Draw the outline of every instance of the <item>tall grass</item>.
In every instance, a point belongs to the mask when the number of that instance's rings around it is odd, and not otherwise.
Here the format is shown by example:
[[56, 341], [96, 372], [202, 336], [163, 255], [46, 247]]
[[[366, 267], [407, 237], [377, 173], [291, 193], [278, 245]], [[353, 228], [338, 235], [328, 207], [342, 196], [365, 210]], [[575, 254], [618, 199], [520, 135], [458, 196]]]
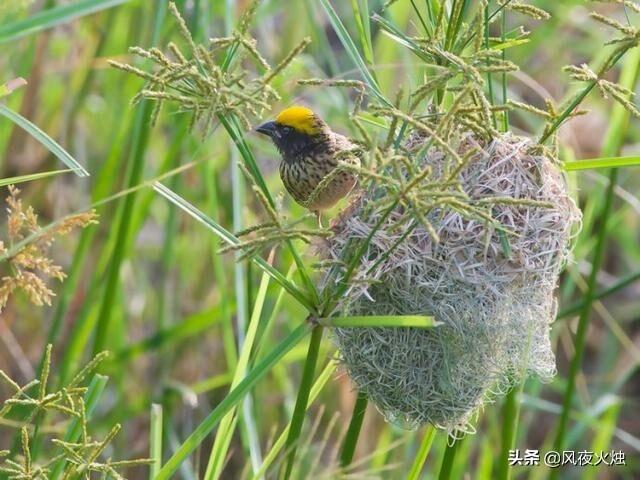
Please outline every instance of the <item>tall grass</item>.
[[[585, 104], [609, 124], [600, 151], [587, 151], [588, 160], [576, 159], [571, 149], [586, 145], [597, 128], [573, 128], [579, 143], [562, 145], [561, 158], [585, 212], [585, 229], [576, 242], [576, 263], [563, 281], [557, 319], [559, 376], [550, 386], [531, 380], [509, 393], [502, 408], [489, 404], [477, 419], [478, 433], [453, 442], [431, 426], [411, 433], [385, 422], [367, 400], [341, 375], [330, 340], [332, 328], [408, 327], [433, 328], [437, 319], [425, 316], [333, 317], [335, 304], [349, 287], [347, 280], [323, 296], [305, 244], [291, 240], [237, 264], [238, 255], [218, 253], [221, 246], [239, 246], [238, 231], [260, 221], [262, 209], [251, 189], [255, 185], [271, 205], [295, 220], [303, 213], [286, 198], [281, 202], [275, 151], [259, 140], [233, 115], [221, 115], [207, 133], [191, 128], [189, 116], [166, 104], [152, 129], [153, 103], [128, 104], [141, 85], [139, 80], [105, 67], [107, 57], [127, 62], [129, 45], [153, 46], [180, 39], [167, 14], [168, 1], [77, 0], [0, 15], [0, 42], [7, 53], [0, 62], [1, 82], [23, 75], [38, 92], [33, 112], [23, 107], [31, 102], [20, 89], [3, 98], [0, 107], [0, 151], [15, 164], [20, 152], [8, 151], [10, 129], [23, 129], [38, 167], [0, 180], [0, 187], [18, 183], [46, 222], [97, 205], [102, 222], [59, 249], [68, 276], [50, 311], [29, 307], [17, 296], [0, 318], [19, 340], [19, 351], [0, 346], [0, 367], [15, 377], [24, 361], [40, 375], [48, 362], [44, 344], [54, 343], [51, 384], [64, 389], [81, 363], [106, 348], [113, 352], [101, 371], [89, 386], [84, 402], [98, 433], [106, 436], [116, 422], [126, 427], [111, 446], [115, 458], [149, 457], [152, 464], [127, 470], [127, 478], [291, 478], [367, 474], [388, 478], [455, 478], [463, 473], [481, 478], [530, 478], [564, 475], [564, 471], [507, 465], [510, 448], [624, 450], [630, 458], [640, 445], [632, 426], [633, 400], [619, 395], [623, 388], [634, 388], [638, 354], [632, 339], [638, 305], [633, 296], [639, 278], [638, 211], [633, 199], [638, 186], [637, 123], [621, 105], [596, 99], [597, 80], [572, 89], [548, 128], [518, 112], [491, 115], [499, 130], [525, 130], [547, 142]], [[249, 30], [268, 59], [282, 59], [301, 38], [311, 34], [315, 43], [272, 83], [284, 98], [273, 108], [307, 102], [341, 132], [354, 127], [348, 120], [354, 98], [350, 92], [294, 85], [294, 78], [356, 79], [363, 82], [368, 96], [381, 104], [394, 107], [398, 87], [419, 84], [444, 69], [425, 56], [416, 40], [443, 29], [445, 50], [462, 54], [476, 34], [466, 29], [477, 2], [464, 0], [428, 1], [401, 0], [383, 11], [381, 1], [318, 2], [295, 6], [261, 1]], [[560, 67], [601, 48], [604, 33], [592, 24], [574, 26], [576, 2], [532, 2], [551, 11], [554, 23], [524, 42], [514, 27], [538, 25], [495, 1], [487, 2], [481, 42], [500, 48], [504, 58], [521, 62], [532, 79], [560, 96]], [[229, 34], [242, 22], [245, 2], [176, 2], [197, 42]], [[539, 107], [545, 100], [508, 73], [488, 73], [485, 91], [495, 104], [532, 98]], [[54, 415], [40, 415], [30, 432], [38, 432], [29, 449], [36, 465], [52, 447], [47, 436], [50, 428], [63, 429], [66, 441], [75, 442], [84, 427], [75, 420], [57, 426]], [[635, 91], [640, 54], [637, 48], [612, 60], [622, 65], [619, 84]], [[390, 125], [361, 111], [355, 118], [373, 136]], [[0, 448], [20, 449], [22, 430], [7, 434], [0, 423]], [[639, 468], [630, 462], [606, 471], [633, 479]], [[241, 63], [237, 45], [226, 53], [224, 68]], [[391, 141], [400, 148], [409, 128], [400, 123]], [[432, 101], [448, 106], [454, 94], [441, 88]], [[339, 411], [338, 428], [325, 432], [327, 414]], [[61, 478], [67, 459], [51, 464], [51, 478]], [[53, 36], [50, 44], [38, 47], [36, 39], [45, 32]], [[611, 167], [605, 186], [592, 180]], [[27, 413], [16, 409], [15, 423], [28, 421]], [[557, 50], [556, 44], [576, 43], [576, 49]], [[321, 406], [329, 412], [312, 423]], [[640, 16], [628, 9], [632, 27]], [[355, 247], [365, 253], [370, 238]], [[586, 264], [585, 291], [579, 291]], [[605, 78], [618, 76], [614, 66]], [[356, 269], [347, 264], [347, 279]]]

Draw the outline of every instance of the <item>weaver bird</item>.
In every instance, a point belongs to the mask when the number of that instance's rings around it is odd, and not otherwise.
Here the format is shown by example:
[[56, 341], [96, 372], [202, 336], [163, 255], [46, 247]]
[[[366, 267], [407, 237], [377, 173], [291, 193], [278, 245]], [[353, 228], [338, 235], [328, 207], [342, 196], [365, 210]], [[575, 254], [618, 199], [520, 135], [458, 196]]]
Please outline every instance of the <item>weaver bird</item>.
[[340, 167], [339, 161], [360, 167], [360, 160], [357, 147], [344, 136], [334, 132], [330, 128], [321, 118], [308, 108], [300, 106], [293, 106], [282, 111], [273, 121], [269, 121], [256, 128], [257, 132], [269, 136], [279, 151], [282, 157], [279, 169], [280, 176], [285, 187], [297, 203], [316, 213], [320, 224], [320, 212], [331, 207], [339, 200], [349, 194], [358, 180], [355, 174]]

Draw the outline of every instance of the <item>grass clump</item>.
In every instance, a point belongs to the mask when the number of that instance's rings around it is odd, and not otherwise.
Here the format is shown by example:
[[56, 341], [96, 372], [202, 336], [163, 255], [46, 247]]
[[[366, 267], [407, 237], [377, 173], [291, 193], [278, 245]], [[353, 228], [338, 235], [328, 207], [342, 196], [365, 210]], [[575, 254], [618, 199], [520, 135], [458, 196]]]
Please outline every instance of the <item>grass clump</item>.
[[[0, 472], [10, 478], [29, 480], [65, 478], [69, 479], [90, 478], [95, 474], [100, 474], [102, 478], [124, 479], [119, 470], [130, 467], [150, 463], [145, 459], [123, 461], [103, 460], [104, 454], [121, 429], [119, 423], [112, 427], [101, 440], [90, 434], [89, 416], [104, 385], [105, 377], [95, 376], [90, 385], [86, 385], [87, 379], [107, 356], [106, 352], [99, 354], [84, 367], [65, 386], [50, 392], [48, 386], [51, 367], [51, 345], [47, 345], [41, 376], [21, 386], [0, 369], [0, 379], [14, 392], [0, 404], [0, 418], [3, 427], [18, 429], [20, 439], [13, 450], [0, 451]], [[44, 456], [36, 461], [34, 450], [44, 436], [48, 441]], [[45, 424], [46, 415], [53, 422]]]
[[48, 250], [57, 238], [66, 235], [76, 228], [82, 228], [97, 223], [97, 214], [93, 210], [69, 216], [45, 229], [39, 227], [37, 214], [31, 206], [25, 207], [19, 197], [20, 189], [9, 185], [9, 195], [6, 199], [8, 216], [7, 223], [7, 243], [0, 240], [0, 261], [6, 260], [7, 274], [0, 279], [0, 312], [4, 309], [10, 296], [17, 290], [23, 291], [34, 305], [50, 305], [55, 293], [47, 286], [46, 279], [64, 280], [65, 274], [60, 266], [56, 265], [49, 255]]
[[[259, 3], [255, 0], [244, 15], [237, 30], [230, 36], [211, 38], [208, 46], [196, 44], [185, 22], [174, 3], [170, 2], [169, 7], [183, 39], [188, 47], [189, 54], [185, 55], [178, 45], [172, 42], [167, 45], [168, 55], [156, 48], [147, 50], [139, 47], [131, 47], [130, 53], [154, 63], [156, 68], [151, 73], [131, 65], [110, 60], [110, 65], [145, 79], [148, 83], [133, 100], [147, 99], [157, 102], [153, 117], [154, 123], [164, 102], [173, 102], [179, 106], [180, 110], [192, 113], [192, 124], [202, 119], [207, 126], [220, 117], [235, 116], [249, 129], [251, 125], [249, 117], [259, 118], [280, 97], [270, 84], [310, 42], [309, 38], [304, 39], [279, 63], [273, 68], [257, 49], [257, 41], [248, 35], [248, 27]], [[243, 58], [248, 59], [261, 74], [251, 74], [244, 66]]]
[[[309, 320], [339, 315], [344, 319], [382, 317], [399, 326], [403, 315], [433, 316], [438, 326], [426, 329], [386, 328], [337, 328], [332, 331], [343, 362], [359, 390], [393, 422], [412, 428], [427, 422], [447, 430], [472, 430], [471, 420], [481, 405], [531, 373], [547, 381], [555, 374], [555, 361], [549, 339], [549, 325], [555, 314], [554, 289], [581, 217], [569, 195], [557, 156], [556, 131], [564, 121], [583, 112], [576, 109], [589, 90], [582, 90], [563, 107], [545, 101], [545, 109], [519, 101], [507, 101], [505, 75], [519, 67], [505, 58], [506, 49], [526, 42], [526, 32], [504, 30], [505, 10], [543, 20], [549, 16], [544, 11], [520, 2], [502, 1], [492, 13], [489, 2], [450, 2], [451, 8], [427, 6], [430, 21], [418, 35], [410, 36], [379, 14], [372, 17], [383, 32], [421, 59], [419, 85], [389, 102], [365, 62], [355, 62], [364, 81], [310, 79], [299, 84], [353, 88], [358, 92], [352, 117], [364, 159], [362, 166], [340, 165], [360, 176], [360, 192], [327, 234], [300, 226], [304, 218], [287, 222], [262, 178], [239, 126], [250, 127], [249, 116], [259, 116], [279, 97], [268, 83], [303, 48], [305, 41], [272, 70], [258, 51], [254, 40], [245, 33], [255, 2], [234, 35], [213, 39], [207, 47], [194, 43], [174, 5], [172, 10], [189, 50], [188, 55], [171, 43], [167, 53], [135, 47], [130, 51], [156, 64], [151, 73], [128, 64], [113, 64], [148, 81], [136, 98], [157, 102], [156, 116], [162, 104], [171, 101], [208, 125], [220, 120], [240, 151], [243, 169], [266, 213], [266, 220], [238, 231], [235, 236], [163, 186], [155, 189], [224, 238], [240, 260], [251, 259], [282, 285], [309, 311]], [[296, 241], [308, 242], [318, 236], [323, 268], [319, 299], [313, 287], [302, 292], [259, 256], [265, 250]], [[224, 418], [272, 364], [261, 362], [253, 375], [248, 375], [180, 446], [159, 473], [167, 479], [201, 443], [217, 422], [223, 421], [210, 458], [225, 458], [231, 431]], [[313, 377], [324, 323], [315, 324], [286, 443], [288, 459], [284, 477], [291, 474]], [[567, 69], [572, 78], [619, 100], [631, 93], [603, 78], [627, 49], [637, 44], [635, 31], [626, 29], [620, 46], [597, 72], [581, 66]], [[516, 109], [539, 115], [546, 123], [539, 136], [524, 139], [511, 133], [506, 112]], [[329, 18], [353, 60], [359, 52], [336, 16]], [[501, 37], [491, 37], [488, 28], [500, 15], [504, 23]], [[304, 284], [307, 280], [304, 265], [293, 255]], [[346, 442], [355, 447], [360, 425]], [[502, 95], [497, 95], [496, 78], [502, 77]], [[320, 2], [328, 12], [333, 11], [329, 2]], [[237, 53], [251, 61], [237, 62]], [[384, 131], [379, 137], [370, 124]]]

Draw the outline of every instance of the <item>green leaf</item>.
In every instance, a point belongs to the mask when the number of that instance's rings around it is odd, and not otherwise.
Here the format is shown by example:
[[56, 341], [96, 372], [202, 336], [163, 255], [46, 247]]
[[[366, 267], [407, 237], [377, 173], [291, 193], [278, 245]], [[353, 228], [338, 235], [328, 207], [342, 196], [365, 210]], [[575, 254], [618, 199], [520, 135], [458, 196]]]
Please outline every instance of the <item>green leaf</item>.
[[311, 325], [306, 321], [294, 330], [281, 342], [258, 364], [248, 374], [218, 405], [198, 426], [192, 433], [179, 447], [174, 454], [162, 468], [156, 477], [156, 480], [169, 480], [182, 462], [186, 460], [193, 451], [200, 446], [206, 437], [229, 411], [239, 404], [252, 387], [286, 354], [296, 345], [302, 341], [311, 331]]
[[82, 165], [81, 165], [65, 150], [54, 140], [38, 127], [34, 124], [16, 112], [4, 105], [0, 104], [0, 115], [4, 116], [26, 131], [66, 165], [80, 177], [87, 177], [89, 174]]
[[455, 459], [458, 448], [464, 439], [455, 439], [452, 444], [447, 444], [444, 454], [440, 470], [438, 477], [439, 480], [448, 480], [451, 478], [451, 474], [454, 467]]
[[[284, 429], [267, 454], [259, 470], [253, 474], [251, 480], [257, 480], [264, 477], [268, 469], [285, 446], [288, 435], [291, 427], [291, 422], [285, 429]], [[331, 360], [316, 380], [310, 392], [307, 407], [308, 410], [320, 393], [339, 365], [336, 360]]]
[[[368, 7], [368, 2], [359, 0], [351, 0], [351, 4], [355, 22], [358, 32], [360, 42], [367, 65], [373, 65], [374, 63], [373, 49], [371, 40], [370, 23]], [[375, 79], [375, 72], [371, 72], [374, 77]]]
[[37, 180], [49, 177], [58, 175], [64, 173], [71, 172], [71, 169], [64, 169], [58, 170], [45, 172], [41, 172], [32, 174], [17, 176], [0, 179], [0, 187], [8, 185], [17, 184]]
[[374, 116], [369, 113], [365, 112], [360, 112], [356, 117], [356, 119], [364, 123], [383, 129], [388, 129], [390, 124], [383, 119]]
[[[245, 339], [236, 366], [230, 389], [233, 390], [245, 378], [259, 325], [270, 277], [266, 272], [263, 272], [257, 296], [255, 300]], [[236, 424], [236, 408], [234, 407], [225, 415], [220, 424], [210, 455], [205, 475], [205, 479], [216, 479], [220, 476], [226, 460], [231, 438]]]
[[355, 451], [368, 403], [367, 396], [361, 392], [359, 392], [354, 406], [352, 415], [343, 444], [340, 459], [340, 464], [343, 469], [345, 469], [351, 464]]
[[388, 106], [392, 105], [383, 95], [375, 79], [369, 70], [357, 47], [351, 38], [347, 30], [336, 11], [328, 0], [319, 0], [326, 13], [333, 28], [349, 56], [360, 72], [365, 82], [371, 91], [380, 101]]
[[[595, 430], [589, 451], [598, 452], [610, 451], [612, 448], [612, 441], [617, 430], [618, 418], [622, 406], [620, 401], [616, 401], [605, 410], [598, 422], [598, 426]], [[595, 465], [591, 468], [586, 469], [585, 474], [580, 476], [582, 480], [594, 480], [601, 477], [602, 469], [598, 469], [598, 465]]]
[[130, 0], [81, 0], [75, 3], [60, 6], [41, 11], [24, 19], [0, 26], [0, 44], [8, 42], [70, 21], [91, 14], [120, 5]]
[[432, 445], [436, 432], [436, 428], [430, 425], [426, 425], [423, 438], [411, 468], [407, 476], [407, 480], [419, 480], [421, 472]]
[[502, 414], [501, 439], [500, 454], [496, 462], [496, 468], [495, 477], [499, 480], [510, 480], [512, 467], [509, 463], [509, 453], [514, 447], [517, 431], [519, 426], [520, 404], [520, 397], [524, 386], [524, 382], [520, 382], [518, 386], [513, 388], [508, 392], [503, 401]]
[[221, 314], [222, 307], [219, 305], [213, 307], [186, 317], [174, 324], [159, 330], [149, 336], [137, 341], [123, 347], [115, 353], [107, 364], [117, 366], [117, 364], [134, 359], [143, 354], [152, 351], [159, 350], [169, 343], [176, 343], [188, 338], [196, 336], [205, 331], [209, 330], [215, 325], [221, 322], [224, 318]]
[[313, 386], [313, 379], [318, 358], [319, 350], [323, 331], [322, 327], [316, 326], [313, 330], [309, 343], [302, 376], [299, 387], [295, 405], [285, 446], [285, 448], [288, 452], [286, 465], [283, 480], [289, 480], [293, 469], [300, 435], [302, 431], [305, 415], [307, 409], [311, 390]]
[[430, 55], [426, 53], [410, 38], [401, 30], [391, 22], [378, 14], [374, 14], [371, 19], [379, 24], [383, 31], [383, 33], [401, 45], [407, 48], [427, 64], [430, 65], [434, 65], [434, 62]]
[[[138, 198], [137, 194], [133, 193], [124, 198], [118, 205], [109, 240], [105, 246], [105, 252], [110, 252], [103, 257], [109, 258], [102, 295], [98, 303], [93, 339], [93, 350], [94, 354], [108, 347], [112, 339], [110, 331], [116, 309], [118, 291], [120, 286], [120, 270], [128, 252], [130, 235], [136, 226]], [[142, 181], [145, 164], [146, 153], [150, 138], [151, 122], [154, 107], [151, 101], [145, 99], [136, 107], [134, 118], [124, 183], [127, 188], [133, 188]], [[154, 12], [152, 26], [151, 44], [155, 45], [158, 41], [167, 7], [168, 0], [154, 0], [152, 11]]]
[[[206, 226], [223, 240], [232, 245], [236, 245], [240, 242], [234, 235], [183, 198], [159, 182], [153, 184], [155, 190], [160, 194], [197, 220]], [[262, 257], [253, 257], [251, 260], [259, 267], [266, 272], [279, 284], [306, 308], [311, 312], [315, 311], [314, 305], [298, 287], [290, 281], [280, 272], [270, 265]]]
[[529, 43], [531, 39], [515, 39], [503, 42], [498, 43], [491, 45], [491, 49], [494, 50], [503, 50], [517, 46]]
[[150, 432], [149, 441], [150, 457], [152, 461], [149, 471], [149, 479], [152, 480], [156, 477], [162, 464], [162, 452], [163, 410], [162, 405], [153, 403], [151, 406], [150, 417]]
[[579, 160], [571, 161], [567, 161], [562, 164], [562, 168], [567, 171], [571, 171], [606, 168], [614, 168], [634, 166], [640, 166], [640, 156], [627, 156], [625, 157], [604, 157], [592, 159]]
[[415, 316], [366, 316], [336, 317], [320, 318], [317, 320], [320, 325], [331, 327], [349, 328], [352, 327], [400, 327], [427, 328], [436, 327], [442, 323], [435, 321], [433, 317], [427, 316], [413, 315]]
[[[639, 270], [621, 278], [610, 286], [593, 294], [593, 300], [600, 300], [623, 289], [628, 286], [640, 280], [640, 270]], [[586, 299], [582, 299], [563, 308], [556, 314], [556, 321], [569, 317], [580, 311], [580, 309], [584, 306]]]

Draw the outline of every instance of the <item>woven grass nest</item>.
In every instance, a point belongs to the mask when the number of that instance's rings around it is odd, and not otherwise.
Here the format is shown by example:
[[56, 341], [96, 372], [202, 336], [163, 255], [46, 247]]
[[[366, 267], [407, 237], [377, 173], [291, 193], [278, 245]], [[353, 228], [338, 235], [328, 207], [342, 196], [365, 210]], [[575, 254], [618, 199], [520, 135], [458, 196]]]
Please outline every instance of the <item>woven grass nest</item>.
[[[470, 219], [451, 209], [435, 209], [426, 213], [440, 239], [436, 243], [425, 229], [418, 226], [367, 276], [374, 281], [354, 282], [338, 306], [340, 315], [397, 315], [424, 314], [433, 316], [441, 325], [430, 329], [408, 328], [337, 328], [333, 335], [342, 362], [358, 390], [366, 394], [388, 420], [405, 428], [415, 428], [426, 423], [451, 431], [471, 431], [473, 417], [483, 404], [530, 374], [549, 381], [556, 373], [555, 360], [550, 344], [549, 331], [556, 312], [554, 292], [559, 274], [569, 255], [571, 240], [577, 231], [582, 216], [567, 192], [565, 180], [559, 166], [547, 157], [530, 153], [532, 141], [508, 133], [481, 146], [470, 133], [461, 143], [461, 152], [472, 146], [481, 147], [460, 173], [461, 185], [470, 198], [506, 197], [544, 202], [548, 205], [497, 204], [490, 212], [506, 234], [508, 249], [496, 226], [480, 219]], [[366, 238], [383, 213], [365, 209], [369, 196], [375, 197], [376, 191], [359, 195], [333, 224], [334, 235], [327, 242], [327, 256], [338, 259], [350, 238]], [[402, 211], [394, 211], [375, 234], [362, 261], [360, 271], [367, 271], [405, 232], [392, 228]], [[436, 147], [431, 147], [422, 161], [430, 165], [435, 179], [442, 174], [445, 155]], [[409, 142], [425, 142], [418, 137]]]

